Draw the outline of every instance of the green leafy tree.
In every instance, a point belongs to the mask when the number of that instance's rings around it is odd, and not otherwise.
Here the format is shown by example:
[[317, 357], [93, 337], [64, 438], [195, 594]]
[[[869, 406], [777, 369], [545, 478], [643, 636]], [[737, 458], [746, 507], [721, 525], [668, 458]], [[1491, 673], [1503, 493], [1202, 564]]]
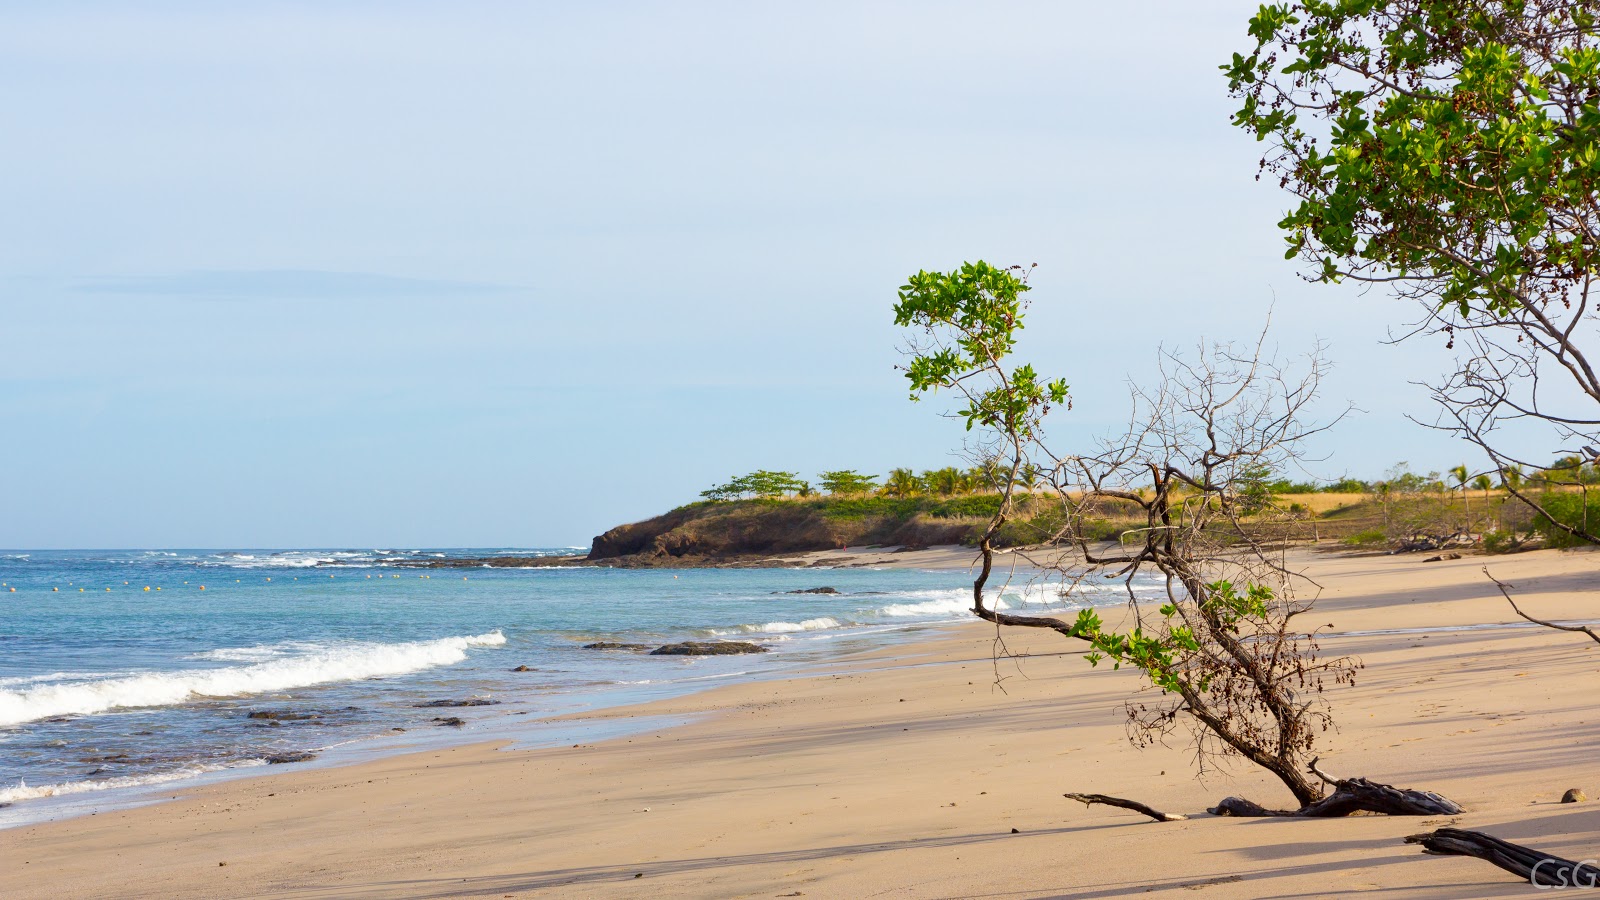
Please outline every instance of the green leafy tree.
[[[1422, 330], [1438, 333], [1460, 354], [1457, 369], [1432, 387], [1441, 412], [1439, 425], [1478, 445], [1500, 470], [1515, 462], [1498, 433], [1509, 424], [1543, 423], [1555, 441], [1600, 443], [1600, 371], [1592, 357], [1600, 348], [1592, 291], [1600, 266], [1600, 28], [1591, 0], [1295, 0], [1261, 6], [1248, 25], [1253, 43], [1222, 67], [1240, 105], [1233, 122], [1266, 144], [1260, 170], [1298, 200], [1279, 223], [1288, 240], [1287, 256], [1307, 262], [1313, 279], [1382, 284], [1421, 304]], [[1550, 515], [1519, 485], [1506, 489], [1572, 535], [1600, 544], [1600, 534]], [[1551, 388], [1551, 374], [1577, 389], [1572, 403]]]
[[[1319, 659], [1314, 640], [1294, 619], [1309, 606], [1293, 600], [1281, 567], [1242, 523], [1241, 483], [1245, 473], [1293, 461], [1297, 444], [1312, 431], [1299, 418], [1316, 393], [1320, 362], [1299, 382], [1261, 353], [1214, 346], [1193, 364], [1169, 355], [1167, 379], [1156, 391], [1135, 394], [1134, 433], [1110, 438], [1100, 452], [1065, 456], [1047, 453], [1041, 431], [1045, 414], [1068, 401], [1066, 381], [1042, 378], [1031, 366], [1009, 363], [1022, 320], [1027, 285], [1018, 271], [977, 262], [947, 273], [918, 272], [899, 290], [896, 323], [911, 329], [905, 370], [914, 399], [945, 391], [982, 445], [995, 448], [1000, 504], [979, 542], [982, 564], [973, 586], [973, 614], [996, 625], [1050, 629], [1085, 646], [1089, 662], [1134, 666], [1167, 699], [1129, 703], [1130, 735], [1140, 744], [1162, 740], [1178, 722], [1191, 725], [1199, 760], [1239, 756], [1272, 772], [1307, 807], [1322, 797], [1322, 787], [1306, 775], [1307, 754], [1331, 720], [1321, 698], [1324, 682], [1345, 683], [1353, 676], [1354, 661]], [[1034, 561], [1058, 572], [1065, 593], [1098, 574], [1125, 579], [1133, 612], [1123, 625], [1106, 621], [1089, 605], [1072, 618], [1009, 612], [989, 602], [984, 589], [994, 571], [994, 540], [1012, 515], [1024, 465], [1036, 458], [1065, 459], [1073, 482], [1056, 493], [1061, 528], [1043, 543], [1070, 546], [1071, 557]], [[1085, 527], [1109, 504], [1138, 508], [1146, 521], [1105, 550]], [[1144, 610], [1131, 580], [1146, 569], [1161, 577], [1168, 594], [1158, 610]]]
[[832, 495], [848, 497], [868, 494], [876, 488], [877, 476], [862, 474], [854, 470], [834, 470], [822, 472], [818, 477], [820, 485], [825, 492]]
[[747, 475], [736, 477], [724, 484], [715, 486], [701, 493], [702, 498], [716, 502], [752, 497], [774, 499], [790, 495], [808, 495], [811, 489], [809, 484], [799, 479], [796, 472], [778, 472], [766, 470], [758, 470]]
[[1241, 469], [1238, 478], [1238, 495], [1240, 512], [1247, 515], [1261, 512], [1272, 505], [1275, 488], [1281, 485], [1275, 480], [1271, 469], [1263, 465], [1253, 465]]

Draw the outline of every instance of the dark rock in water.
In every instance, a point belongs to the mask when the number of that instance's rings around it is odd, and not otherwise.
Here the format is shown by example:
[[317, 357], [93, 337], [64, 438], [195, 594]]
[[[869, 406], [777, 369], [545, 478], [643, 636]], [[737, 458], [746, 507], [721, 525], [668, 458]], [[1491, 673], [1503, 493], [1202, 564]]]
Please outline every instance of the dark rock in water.
[[439, 718], [437, 717], [432, 720], [438, 726], [462, 727], [467, 723], [459, 717]]
[[650, 651], [650, 655], [685, 655], [694, 656], [727, 655], [768, 652], [768, 648], [754, 643], [733, 641], [703, 642], [690, 641], [666, 645]]
[[526, 665], [520, 665], [510, 670], [512, 672], [524, 672], [535, 671]]
[[470, 698], [461, 700], [437, 700], [412, 705], [417, 708], [439, 708], [472, 707], [495, 705], [501, 701], [478, 698]]
[[288, 752], [286, 753], [276, 754], [267, 756], [266, 760], [268, 764], [285, 764], [303, 762], [312, 760], [316, 758], [317, 754], [310, 752]]
[[85, 772], [86, 776], [92, 776], [101, 774], [107, 771], [107, 769], [103, 767], [98, 767], [86, 773]]
[[288, 721], [305, 720], [320, 718], [320, 714], [310, 713], [304, 713], [282, 710], [262, 710], [249, 713], [246, 718], [258, 720]]
[[652, 649], [648, 645], [633, 643], [629, 643], [604, 641], [583, 645], [583, 649], [602, 650], [618, 650], [643, 651]]
[[1584, 802], [1588, 799], [1585, 793], [1580, 789], [1574, 788], [1566, 791], [1561, 800], [1562, 803], [1573, 803]]
[[835, 595], [841, 593], [837, 589], [827, 586], [817, 588], [785, 591], [786, 594], [807, 594], [830, 595]]

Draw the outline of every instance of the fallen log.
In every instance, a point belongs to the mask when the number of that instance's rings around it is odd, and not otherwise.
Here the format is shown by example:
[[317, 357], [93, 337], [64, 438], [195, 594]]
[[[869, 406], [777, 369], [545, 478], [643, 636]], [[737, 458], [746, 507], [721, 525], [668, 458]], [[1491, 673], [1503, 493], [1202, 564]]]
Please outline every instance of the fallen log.
[[1575, 862], [1505, 841], [1483, 833], [1452, 828], [1441, 828], [1429, 833], [1411, 835], [1405, 838], [1406, 843], [1421, 844], [1425, 853], [1437, 855], [1460, 855], [1481, 859], [1510, 873], [1536, 887], [1553, 888], [1579, 887], [1596, 888], [1600, 883], [1600, 867], [1592, 860]]
[[1087, 805], [1096, 804], [1107, 805], [1126, 809], [1143, 814], [1157, 821], [1178, 821], [1187, 819], [1185, 815], [1165, 813], [1136, 801], [1100, 794], [1066, 793], [1064, 797], [1082, 802]]

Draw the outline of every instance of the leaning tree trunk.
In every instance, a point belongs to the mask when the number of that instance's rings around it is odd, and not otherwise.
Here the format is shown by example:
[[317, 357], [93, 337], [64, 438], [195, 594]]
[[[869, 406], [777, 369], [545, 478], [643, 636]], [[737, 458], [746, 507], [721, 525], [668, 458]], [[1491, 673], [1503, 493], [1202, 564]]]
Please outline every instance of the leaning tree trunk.
[[1405, 842], [1422, 844], [1425, 853], [1440, 855], [1463, 855], [1483, 860], [1513, 874], [1536, 888], [1596, 888], [1600, 883], [1600, 869], [1593, 860], [1575, 862], [1505, 841], [1480, 832], [1442, 828], [1433, 832], [1408, 836]]

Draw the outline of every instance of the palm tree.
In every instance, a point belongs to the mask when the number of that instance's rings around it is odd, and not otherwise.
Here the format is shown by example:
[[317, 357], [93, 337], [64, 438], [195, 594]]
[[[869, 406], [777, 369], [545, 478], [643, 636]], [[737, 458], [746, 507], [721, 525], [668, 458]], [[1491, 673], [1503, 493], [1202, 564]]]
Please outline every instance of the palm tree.
[[891, 471], [886, 479], [883, 490], [886, 495], [902, 499], [910, 497], [917, 493], [920, 487], [920, 481], [912, 469], [904, 468], [896, 468]]
[[[1501, 487], [1509, 492], [1518, 489], [1523, 481], [1523, 471], [1521, 466], [1517, 464], [1510, 464], [1500, 469], [1501, 479]], [[1498, 524], [1503, 528], [1504, 522], [1503, 518], [1505, 503], [1511, 498], [1509, 494], [1502, 501], [1500, 519]]]
[[1514, 490], [1520, 487], [1524, 477], [1522, 467], [1517, 464], [1511, 464], [1501, 468], [1501, 487], [1510, 490]]
[[1472, 482], [1472, 487], [1483, 491], [1486, 505], [1489, 498], [1489, 491], [1493, 485], [1493, 481], [1487, 473], [1476, 476]]
[[961, 472], [953, 467], [947, 467], [942, 469], [925, 471], [922, 476], [922, 481], [928, 493], [950, 496], [959, 492], [961, 488]]
[[1456, 480], [1463, 496], [1465, 525], [1465, 530], [1470, 533], [1471, 529], [1470, 516], [1470, 503], [1467, 492], [1469, 471], [1465, 464], [1460, 464], [1448, 470], [1450, 475]]

